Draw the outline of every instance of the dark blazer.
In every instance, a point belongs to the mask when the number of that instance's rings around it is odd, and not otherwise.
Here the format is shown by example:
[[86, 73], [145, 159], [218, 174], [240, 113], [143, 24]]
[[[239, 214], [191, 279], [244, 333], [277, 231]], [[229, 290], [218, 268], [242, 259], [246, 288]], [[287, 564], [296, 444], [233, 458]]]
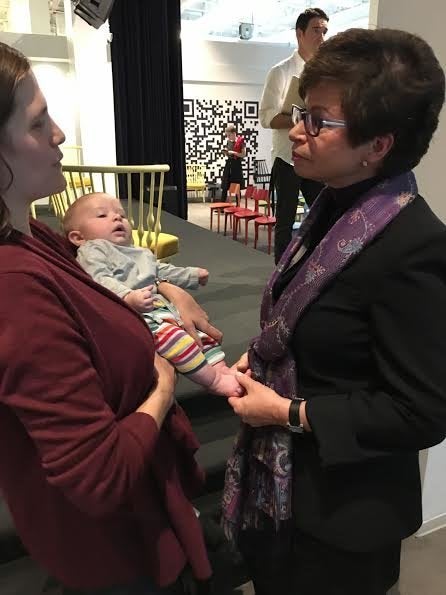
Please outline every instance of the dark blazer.
[[301, 396], [307, 399], [307, 414], [314, 433], [295, 437], [294, 460], [294, 494], [295, 522], [300, 529], [329, 544], [351, 551], [370, 551], [412, 534], [422, 523], [421, 496], [418, 451], [441, 442], [446, 436], [446, 227], [432, 212], [422, 197], [418, 196], [348, 267], [341, 272], [302, 317], [295, 330], [292, 345], [298, 366], [298, 383]]

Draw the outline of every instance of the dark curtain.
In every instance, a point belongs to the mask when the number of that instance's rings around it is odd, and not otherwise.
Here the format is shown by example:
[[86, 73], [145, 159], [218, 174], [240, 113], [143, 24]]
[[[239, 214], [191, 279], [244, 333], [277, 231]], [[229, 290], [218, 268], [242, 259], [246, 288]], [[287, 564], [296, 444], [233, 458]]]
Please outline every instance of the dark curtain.
[[166, 191], [162, 207], [182, 217], [187, 218], [184, 129], [183, 118], [183, 93], [180, 31], [181, 25], [180, 0], [116, 0], [109, 20], [112, 37], [111, 49], [114, 92], [117, 164], [147, 164], [168, 163], [171, 169], [164, 182], [169, 186], [177, 186], [176, 200], [172, 201], [173, 192]]

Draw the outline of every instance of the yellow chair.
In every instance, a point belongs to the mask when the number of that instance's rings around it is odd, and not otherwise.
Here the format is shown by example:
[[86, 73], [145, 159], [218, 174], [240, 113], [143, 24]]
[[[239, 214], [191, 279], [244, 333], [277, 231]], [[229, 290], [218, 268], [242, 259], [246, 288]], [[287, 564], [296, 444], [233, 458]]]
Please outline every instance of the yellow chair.
[[204, 203], [205, 201], [206, 184], [205, 177], [205, 165], [198, 163], [192, 163], [188, 162], [190, 163], [186, 163], [186, 173], [187, 193], [193, 191], [196, 197], [200, 192]]
[[[103, 166], [71, 165], [63, 165], [62, 169], [67, 182], [66, 189], [61, 193], [49, 197], [57, 217], [61, 220], [69, 206], [80, 196], [93, 192], [105, 192], [120, 197], [120, 177], [124, 179], [128, 197], [127, 210], [127, 215], [133, 229], [133, 241], [135, 246], [149, 247], [158, 259], [165, 259], [177, 253], [179, 249], [179, 241], [176, 236], [161, 232], [162, 201], [164, 185], [164, 174], [170, 170], [169, 165]], [[134, 198], [132, 194], [132, 180], [138, 183], [138, 213], [137, 226], [135, 229], [134, 206]], [[144, 195], [147, 190], [149, 195], [148, 214], [144, 218]]]

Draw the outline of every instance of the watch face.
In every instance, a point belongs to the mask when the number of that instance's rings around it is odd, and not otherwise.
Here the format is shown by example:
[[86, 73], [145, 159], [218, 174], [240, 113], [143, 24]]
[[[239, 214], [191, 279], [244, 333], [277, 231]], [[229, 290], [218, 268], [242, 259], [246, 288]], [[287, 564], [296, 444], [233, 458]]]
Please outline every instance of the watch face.
[[293, 433], [297, 433], [302, 434], [304, 431], [303, 425], [297, 425], [299, 426], [292, 425], [288, 423], [287, 426], [288, 430], [292, 432]]

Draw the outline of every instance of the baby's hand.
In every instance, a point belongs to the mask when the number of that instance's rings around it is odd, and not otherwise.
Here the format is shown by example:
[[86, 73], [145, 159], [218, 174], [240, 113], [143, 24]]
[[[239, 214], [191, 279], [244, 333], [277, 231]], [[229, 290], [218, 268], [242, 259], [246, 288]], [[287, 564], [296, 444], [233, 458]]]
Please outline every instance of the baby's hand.
[[208, 270], [202, 268], [198, 268], [198, 279], [199, 285], [203, 286], [207, 284], [208, 280], [209, 274]]
[[154, 298], [152, 294], [153, 285], [140, 289], [130, 291], [124, 298], [128, 305], [129, 305], [139, 312], [150, 312], [154, 308], [153, 304]]

